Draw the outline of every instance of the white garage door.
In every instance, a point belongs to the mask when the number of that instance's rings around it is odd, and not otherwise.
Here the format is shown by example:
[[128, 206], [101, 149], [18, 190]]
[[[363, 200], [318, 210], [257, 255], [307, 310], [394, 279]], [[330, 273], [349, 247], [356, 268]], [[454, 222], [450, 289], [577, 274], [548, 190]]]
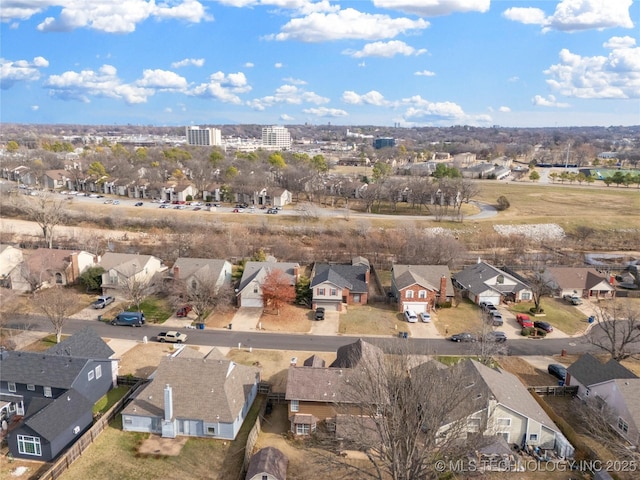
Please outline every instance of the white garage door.
[[404, 310], [412, 310], [417, 314], [428, 311], [428, 303], [426, 302], [405, 302], [404, 305]]
[[241, 306], [244, 307], [264, 307], [262, 299], [258, 298], [242, 298], [241, 302]]
[[496, 306], [500, 305], [500, 297], [498, 296], [481, 296], [479, 299], [478, 304], [482, 302], [489, 302]]
[[329, 301], [317, 301], [313, 303], [315, 303], [316, 307], [324, 307], [326, 311], [339, 311], [339, 303], [334, 301], [333, 302]]

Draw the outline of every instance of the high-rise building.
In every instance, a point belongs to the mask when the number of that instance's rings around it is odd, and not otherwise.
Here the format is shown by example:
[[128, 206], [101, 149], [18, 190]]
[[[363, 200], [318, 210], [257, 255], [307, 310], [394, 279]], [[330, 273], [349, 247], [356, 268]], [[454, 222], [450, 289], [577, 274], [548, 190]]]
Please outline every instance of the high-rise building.
[[262, 143], [265, 147], [269, 147], [277, 149], [286, 150], [291, 149], [291, 136], [287, 128], [279, 126], [262, 127]]
[[220, 146], [222, 143], [222, 139], [221, 130], [214, 128], [203, 128], [196, 126], [187, 126], [186, 129], [187, 145], [206, 146]]

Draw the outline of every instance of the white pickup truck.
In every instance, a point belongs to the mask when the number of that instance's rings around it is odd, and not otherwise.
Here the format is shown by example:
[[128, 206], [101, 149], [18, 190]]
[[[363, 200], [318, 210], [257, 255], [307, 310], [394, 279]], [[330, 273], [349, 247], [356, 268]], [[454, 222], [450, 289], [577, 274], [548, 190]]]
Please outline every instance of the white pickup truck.
[[165, 332], [160, 332], [156, 337], [157, 341], [161, 342], [176, 343], [182, 343], [186, 342], [187, 335], [176, 331], [169, 331]]

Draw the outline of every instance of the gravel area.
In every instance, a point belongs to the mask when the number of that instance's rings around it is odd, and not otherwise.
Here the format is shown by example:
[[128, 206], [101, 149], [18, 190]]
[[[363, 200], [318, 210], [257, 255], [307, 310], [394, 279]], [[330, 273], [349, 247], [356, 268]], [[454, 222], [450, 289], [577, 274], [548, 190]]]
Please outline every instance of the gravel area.
[[529, 225], [494, 225], [494, 230], [499, 234], [505, 236], [518, 235], [537, 240], [561, 240], [565, 238], [566, 234], [563, 228], [556, 224], [533, 224]]

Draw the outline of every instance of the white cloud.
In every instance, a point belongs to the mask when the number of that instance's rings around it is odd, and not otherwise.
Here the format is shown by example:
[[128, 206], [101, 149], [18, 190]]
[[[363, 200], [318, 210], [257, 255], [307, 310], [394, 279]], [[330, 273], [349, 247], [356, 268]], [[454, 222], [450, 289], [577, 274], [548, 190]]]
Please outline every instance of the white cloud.
[[508, 82], [516, 82], [520, 80], [519, 76], [512, 76], [507, 79]]
[[321, 107], [315, 108], [303, 109], [303, 113], [314, 115], [320, 117], [328, 117], [335, 118], [348, 116], [348, 113], [345, 111], [340, 109]]
[[246, 62], [244, 65], [245, 68], [252, 68], [254, 67], [254, 63], [250, 62]]
[[491, 125], [493, 121], [490, 115], [470, 115], [465, 113], [461, 106], [453, 102], [432, 102], [418, 95], [408, 98], [404, 98], [399, 103], [407, 107], [403, 117], [404, 123], [414, 125], [445, 125], [458, 124], [481, 125]]
[[413, 74], [417, 76], [424, 76], [429, 77], [437, 75], [433, 72], [428, 70], [423, 70], [421, 71], [417, 71]]
[[241, 104], [242, 102], [238, 95], [239, 94], [251, 91], [251, 87], [247, 82], [245, 75], [241, 72], [233, 73], [227, 75], [220, 71], [211, 75], [208, 83], [204, 83], [197, 86], [191, 90], [190, 94], [201, 97], [217, 99], [225, 103]]
[[308, 92], [295, 85], [286, 84], [279, 87], [273, 95], [257, 98], [246, 103], [255, 110], [262, 111], [277, 104], [292, 104], [299, 105], [303, 103], [310, 103], [320, 105], [329, 102], [329, 99], [321, 96], [313, 92]]
[[477, 12], [484, 13], [488, 11], [490, 6], [490, 0], [373, 0], [374, 5], [379, 8], [383, 8], [401, 11], [407, 13], [428, 17], [447, 15], [457, 12]]
[[427, 28], [430, 23], [422, 19], [414, 20], [406, 18], [392, 18], [386, 15], [363, 13], [351, 8], [347, 8], [334, 13], [313, 13], [301, 18], [294, 18], [282, 27], [280, 34], [266, 36], [266, 38], [280, 41], [295, 40], [306, 42], [318, 42], [345, 39], [353, 39], [376, 40], [394, 37], [401, 34]]
[[16, 82], [25, 81], [34, 81], [39, 79], [41, 74], [39, 69], [48, 67], [49, 63], [44, 57], [38, 56], [31, 61], [23, 60], [12, 61], [0, 58], [0, 88], [7, 89], [13, 86]]
[[506, 106], [500, 106], [498, 110], [503, 113], [507, 113], [511, 112], [511, 108]]
[[203, 67], [205, 60], [204, 58], [186, 58], [180, 61], [174, 62], [171, 64], [172, 68], [179, 68], [189, 66]]
[[550, 77], [546, 82], [553, 90], [567, 97], [588, 98], [605, 98], [636, 99], [640, 98], [640, 47], [636, 46], [635, 41], [632, 37], [613, 37], [602, 45], [611, 51], [605, 56], [583, 57], [566, 49], [560, 50], [560, 63], [551, 66], [543, 72]]
[[32, 111], [38, 111], [40, 107], [39, 105], [33, 105], [30, 107]]
[[288, 84], [297, 85], [305, 85], [308, 83], [307, 82], [301, 79], [291, 78], [293, 77], [287, 77], [282, 80]]
[[372, 90], [365, 94], [360, 95], [353, 91], [347, 91], [343, 92], [342, 99], [344, 103], [355, 105], [364, 105], [385, 106], [389, 106], [391, 103], [384, 99], [384, 97], [379, 91]]
[[68, 71], [60, 75], [51, 75], [44, 84], [50, 88], [50, 95], [65, 100], [76, 100], [89, 103], [91, 97], [103, 97], [123, 100], [129, 104], [145, 103], [148, 97], [154, 94], [153, 89], [125, 83], [118, 77], [116, 68], [110, 65], [103, 65], [97, 72], [89, 69], [78, 72]]
[[546, 98], [539, 95], [537, 95], [532, 98], [532, 104], [537, 106], [548, 107], [565, 108], [571, 106], [567, 103], [558, 102], [554, 95], [548, 95]]
[[301, 14], [305, 15], [315, 12], [328, 12], [340, 10], [339, 6], [330, 4], [329, 0], [314, 1], [312, 0], [217, 0], [220, 4], [228, 6], [241, 8], [246, 7], [261, 5], [278, 7], [284, 9], [294, 10]]
[[543, 31], [557, 30], [570, 32], [593, 29], [602, 30], [608, 28], [633, 28], [634, 24], [628, 12], [634, 0], [562, 0], [557, 4], [553, 15], [546, 16], [543, 10], [536, 8], [513, 7], [504, 11], [503, 16], [510, 20], [527, 24], [536, 24], [541, 26]]
[[170, 107], [165, 107], [164, 112], [167, 113], [172, 113], [173, 111], [174, 110]]
[[377, 42], [366, 44], [363, 49], [358, 51], [350, 50], [346, 50], [341, 53], [349, 55], [355, 58], [372, 57], [381, 57], [390, 58], [396, 55], [415, 56], [423, 54], [428, 51], [425, 49], [416, 49], [401, 41], [395, 40], [387, 42]]
[[187, 87], [187, 82], [185, 78], [171, 71], [156, 69], [154, 70], [148, 69], [143, 70], [143, 78], [136, 82], [137, 85], [143, 87], [147, 87], [164, 90], [171, 90], [184, 91]]
[[180, 20], [190, 23], [198, 23], [213, 18], [207, 14], [204, 6], [197, 0], [175, 0], [158, 3], [152, 0], [92, 0], [89, 9], [85, 0], [20, 0], [14, 8], [2, 9], [3, 20], [15, 18], [25, 20], [36, 14], [44, 13], [51, 7], [56, 7], [61, 10], [57, 17], [50, 16], [45, 18], [37, 27], [40, 31], [69, 31], [79, 28], [88, 28], [110, 33], [127, 33], [135, 31], [136, 25], [150, 18], [159, 19], [171, 19]]
[[278, 62], [274, 64], [274, 68], [279, 69], [283, 67], [283, 64], [280, 62]]
[[287, 114], [283, 114], [278, 118], [282, 121], [287, 121], [289, 122], [295, 120], [295, 118]]

